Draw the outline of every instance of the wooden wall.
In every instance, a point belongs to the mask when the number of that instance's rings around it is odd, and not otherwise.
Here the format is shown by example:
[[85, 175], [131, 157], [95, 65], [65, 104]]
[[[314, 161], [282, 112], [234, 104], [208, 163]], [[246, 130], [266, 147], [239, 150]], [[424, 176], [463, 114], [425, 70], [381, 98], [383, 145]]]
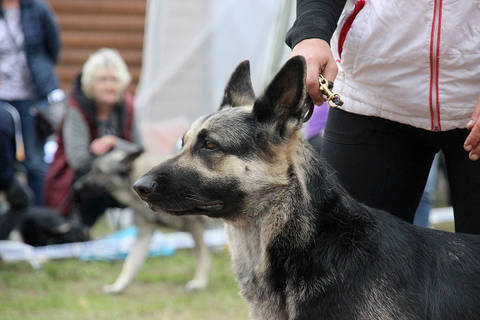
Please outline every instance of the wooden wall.
[[56, 69], [63, 90], [69, 92], [73, 80], [90, 54], [100, 48], [105, 47], [117, 49], [125, 60], [132, 76], [132, 82], [130, 90], [134, 90], [138, 82], [141, 70], [144, 27], [146, 6], [146, 0], [45, 0], [50, 4], [54, 11], [61, 29], [62, 49], [59, 62]]

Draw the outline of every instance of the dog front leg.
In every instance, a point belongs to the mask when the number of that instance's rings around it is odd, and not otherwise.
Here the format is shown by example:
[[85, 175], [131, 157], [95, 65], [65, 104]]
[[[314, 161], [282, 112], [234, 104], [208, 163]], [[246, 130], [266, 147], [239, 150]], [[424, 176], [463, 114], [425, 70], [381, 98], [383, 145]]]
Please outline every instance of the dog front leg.
[[285, 310], [279, 310], [271, 308], [267, 301], [258, 302], [249, 304], [249, 318], [252, 320], [288, 320], [289, 316]]
[[123, 265], [122, 270], [119, 276], [113, 284], [104, 287], [104, 292], [112, 294], [118, 294], [122, 293], [134, 278], [139, 269], [144, 263], [148, 254], [150, 244], [155, 228], [141, 217], [141, 215], [136, 215], [138, 231], [135, 241]]
[[204, 229], [205, 231], [204, 223], [197, 218], [199, 217], [195, 217], [187, 224], [187, 229], [192, 235], [194, 242], [194, 253], [196, 258], [197, 266], [195, 272], [194, 278], [188, 282], [186, 286], [187, 290], [192, 291], [196, 291], [205, 289], [208, 284], [210, 267], [211, 266], [210, 253], [208, 248], [204, 240]]

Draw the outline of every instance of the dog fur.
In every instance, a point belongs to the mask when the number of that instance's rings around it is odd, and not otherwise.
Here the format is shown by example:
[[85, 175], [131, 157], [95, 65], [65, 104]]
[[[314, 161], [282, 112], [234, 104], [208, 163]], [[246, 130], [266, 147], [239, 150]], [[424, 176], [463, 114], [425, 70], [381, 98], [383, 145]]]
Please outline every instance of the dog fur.
[[225, 222], [235, 275], [243, 296], [248, 303], [251, 319], [294, 319], [421, 320], [480, 319], [480, 251], [480, 238], [476, 236], [443, 232], [413, 226], [383, 211], [368, 207], [355, 200], [340, 186], [335, 177], [306, 141], [300, 130], [308, 107], [306, 103], [305, 62], [302, 57], [294, 57], [283, 66], [260, 97], [255, 99], [250, 80], [248, 61], [241, 63], [231, 76], [219, 111], [196, 121], [185, 135], [180, 153], [161, 163], [136, 182], [134, 188], [153, 210], [178, 215], [205, 215], [221, 219]]
[[207, 287], [210, 267], [210, 254], [203, 237], [208, 218], [197, 216], [174, 216], [154, 212], [148, 209], [138, 197], [131, 187], [134, 181], [143, 173], [159, 161], [159, 157], [154, 157], [142, 152], [141, 148], [136, 145], [124, 144], [122, 148], [116, 148], [95, 160], [91, 171], [80, 180], [81, 188], [96, 187], [103, 187], [121, 204], [131, 208], [134, 212], [134, 216], [138, 231], [136, 239], [123, 265], [122, 271], [114, 283], [103, 288], [106, 293], [122, 293], [132, 281], [138, 271], [145, 261], [148, 254], [150, 243], [156, 228], [160, 226], [164, 226], [183, 231], [187, 231], [191, 234], [195, 244], [194, 249], [197, 265], [194, 278], [186, 284], [186, 289], [190, 291], [202, 290]]

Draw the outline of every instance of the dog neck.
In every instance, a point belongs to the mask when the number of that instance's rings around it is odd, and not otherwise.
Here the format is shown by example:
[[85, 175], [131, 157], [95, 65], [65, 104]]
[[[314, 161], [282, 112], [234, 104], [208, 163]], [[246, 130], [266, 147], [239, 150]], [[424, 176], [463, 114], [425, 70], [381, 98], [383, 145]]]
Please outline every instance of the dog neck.
[[[349, 267], [342, 265], [342, 259], [352, 246], [361, 247], [371, 251], [369, 238], [375, 231], [374, 221], [364, 206], [351, 199], [340, 185], [336, 182], [333, 174], [321, 161], [305, 141], [301, 138], [294, 157], [288, 167], [288, 184], [272, 188], [268, 194], [263, 193], [263, 199], [257, 199], [257, 203], [250, 208], [256, 208], [248, 224], [238, 225], [227, 222], [227, 230], [235, 273], [242, 288], [242, 295], [248, 300], [256, 301], [260, 294], [269, 294], [272, 299], [278, 302], [267, 312], [282, 314], [286, 311], [276, 307], [275, 305], [286, 306], [284, 293], [288, 280], [293, 276], [301, 277], [314, 268], [316, 273], [324, 276], [319, 277], [319, 286], [328, 286], [329, 282], [341, 281], [334, 276], [340, 269]], [[319, 265], [311, 266], [308, 259], [308, 251], [315, 247], [316, 254], [325, 257]], [[317, 239], [326, 239], [320, 244]]]

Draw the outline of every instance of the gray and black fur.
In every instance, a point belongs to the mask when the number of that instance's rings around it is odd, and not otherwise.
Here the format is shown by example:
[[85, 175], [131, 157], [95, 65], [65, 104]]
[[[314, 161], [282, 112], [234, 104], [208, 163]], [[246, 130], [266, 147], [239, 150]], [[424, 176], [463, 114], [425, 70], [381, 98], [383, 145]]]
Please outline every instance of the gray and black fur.
[[178, 230], [189, 232], [194, 240], [194, 250], [196, 258], [196, 271], [193, 279], [186, 284], [186, 289], [190, 291], [203, 290], [208, 284], [210, 265], [210, 253], [204, 241], [204, 234], [205, 228], [212, 225], [205, 216], [174, 216], [151, 211], [146, 207], [131, 187], [133, 183], [142, 174], [160, 160], [158, 156], [153, 156], [146, 153], [135, 144], [123, 143], [121, 147], [117, 147], [106, 154], [95, 159], [91, 171], [77, 182], [76, 188], [83, 192], [90, 190], [96, 190], [99, 186], [107, 191], [121, 204], [132, 209], [134, 213], [135, 222], [138, 228], [137, 237], [123, 265], [122, 271], [114, 283], [103, 288], [106, 293], [122, 293], [132, 281], [147, 257], [151, 240], [156, 229], [161, 226], [172, 228]]
[[234, 270], [242, 295], [249, 304], [251, 319], [395, 320], [432, 319], [436, 320], [465, 319], [480, 319], [480, 237], [449, 233], [415, 227], [385, 212], [368, 207], [351, 198], [338, 183], [332, 173], [312, 149], [300, 132], [306, 108], [305, 61], [300, 57], [294, 57], [285, 64], [260, 97], [255, 99], [251, 88], [248, 62], [243, 62], [234, 72], [227, 86], [221, 108], [218, 112], [197, 120], [184, 137], [182, 149], [179, 154], [161, 163], [136, 182], [135, 189], [153, 210], [162, 210], [174, 215], [205, 215], [222, 219], [225, 223], [231, 251]]

